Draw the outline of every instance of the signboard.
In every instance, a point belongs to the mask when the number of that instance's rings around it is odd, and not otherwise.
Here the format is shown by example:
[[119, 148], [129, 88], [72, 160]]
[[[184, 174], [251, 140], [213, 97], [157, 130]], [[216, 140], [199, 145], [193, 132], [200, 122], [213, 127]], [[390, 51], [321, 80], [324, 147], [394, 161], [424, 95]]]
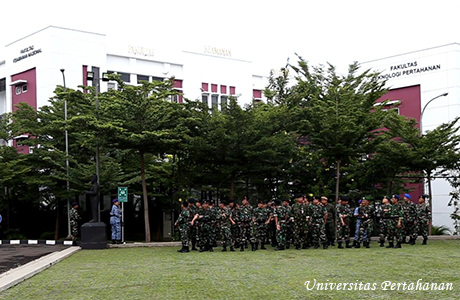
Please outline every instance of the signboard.
[[129, 201], [128, 200], [128, 188], [126, 187], [118, 187], [118, 200], [120, 203]]

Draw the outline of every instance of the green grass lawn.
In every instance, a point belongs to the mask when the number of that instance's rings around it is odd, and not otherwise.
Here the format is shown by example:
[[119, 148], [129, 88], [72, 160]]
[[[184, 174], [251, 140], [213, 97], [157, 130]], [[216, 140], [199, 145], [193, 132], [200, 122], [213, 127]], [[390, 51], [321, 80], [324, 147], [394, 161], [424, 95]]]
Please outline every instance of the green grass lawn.
[[[429, 241], [427, 246], [418, 245], [412, 246], [404, 245], [402, 249], [392, 249], [380, 248], [377, 243], [373, 242], [370, 249], [343, 249], [331, 248], [327, 250], [320, 249], [275, 251], [270, 247], [268, 251], [220, 252], [220, 247], [213, 252], [193, 252], [186, 254], [175, 252], [179, 248], [168, 247], [138, 248], [121, 248], [102, 250], [82, 250], [39, 274], [0, 294], [0, 299], [204, 299], [395, 299], [460, 299], [460, 287], [458, 278], [460, 257], [460, 240]], [[383, 290], [382, 283], [388, 281], [395, 283], [416, 284], [420, 278], [422, 283], [453, 283], [453, 289], [449, 291], [428, 290], [424, 291], [396, 290]], [[350, 283], [375, 285], [375, 290], [347, 290], [329, 290], [306, 289], [305, 282], [315, 280], [321, 283]]]

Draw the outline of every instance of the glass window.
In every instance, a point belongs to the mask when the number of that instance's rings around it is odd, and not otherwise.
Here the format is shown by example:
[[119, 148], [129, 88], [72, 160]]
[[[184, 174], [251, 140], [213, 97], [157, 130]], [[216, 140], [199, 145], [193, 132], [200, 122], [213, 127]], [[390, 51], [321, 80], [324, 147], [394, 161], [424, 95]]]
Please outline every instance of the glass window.
[[22, 85], [22, 93], [23, 93], [27, 92], [28, 86], [27, 88], [27, 84], [23, 84], [25, 85]]
[[137, 75], [137, 83], [140, 84], [140, 81], [149, 81], [149, 76], [143, 75]]
[[207, 105], [208, 105], [208, 95], [204, 94], [202, 94], [202, 102]]
[[16, 95], [21, 94], [22, 90], [21, 86], [17, 86], [16, 85], [15, 90]]
[[221, 108], [223, 108], [227, 106], [228, 98], [227, 96], [221, 96]]
[[160, 81], [160, 82], [164, 81], [164, 78], [158, 77], [156, 77], [152, 76], [152, 81]]
[[0, 78], [0, 92], [2, 92], [6, 90], [6, 78], [2, 78], [1, 80]]
[[211, 99], [212, 103], [212, 108], [218, 109], [218, 95], [212, 95]]
[[130, 80], [130, 74], [128, 73], [118, 72], [118, 73], [120, 76], [121, 80], [125, 81], [123, 82], [128, 82], [129, 84]]

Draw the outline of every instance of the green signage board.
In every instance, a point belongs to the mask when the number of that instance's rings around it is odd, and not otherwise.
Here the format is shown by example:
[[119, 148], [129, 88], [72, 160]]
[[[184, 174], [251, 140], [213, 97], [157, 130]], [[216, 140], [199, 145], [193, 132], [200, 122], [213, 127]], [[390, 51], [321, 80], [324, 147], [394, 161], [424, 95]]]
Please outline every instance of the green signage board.
[[120, 203], [123, 202], [127, 202], [128, 200], [128, 188], [126, 187], [118, 187], [118, 200]]

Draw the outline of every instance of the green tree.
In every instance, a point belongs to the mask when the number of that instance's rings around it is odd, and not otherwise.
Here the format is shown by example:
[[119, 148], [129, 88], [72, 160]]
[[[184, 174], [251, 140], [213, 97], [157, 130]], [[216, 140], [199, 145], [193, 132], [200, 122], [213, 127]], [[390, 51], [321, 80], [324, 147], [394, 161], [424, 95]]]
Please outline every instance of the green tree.
[[111, 79], [118, 81], [118, 89], [110, 90], [99, 95], [99, 115], [96, 121], [96, 130], [102, 137], [102, 145], [106, 147], [129, 150], [139, 156], [140, 177], [142, 185], [145, 231], [145, 241], [150, 243], [151, 239], [149, 213], [149, 198], [147, 186], [146, 155], [152, 155], [159, 159], [163, 159], [165, 155], [176, 149], [180, 149], [182, 143], [186, 142], [189, 128], [188, 112], [183, 105], [171, 102], [169, 98], [177, 93], [173, 88], [173, 79], [162, 82], [158, 81], [144, 82], [138, 86], [127, 85], [113, 74]]

